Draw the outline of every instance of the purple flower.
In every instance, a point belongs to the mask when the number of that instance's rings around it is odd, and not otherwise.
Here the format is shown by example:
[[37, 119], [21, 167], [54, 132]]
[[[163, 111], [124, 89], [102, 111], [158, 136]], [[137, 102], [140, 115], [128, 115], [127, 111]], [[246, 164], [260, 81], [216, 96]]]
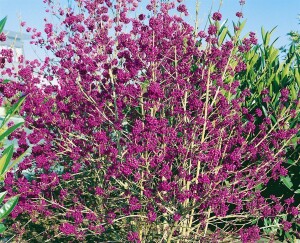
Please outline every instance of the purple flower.
[[217, 27], [214, 25], [210, 25], [208, 28], [208, 34], [211, 35], [215, 35], [217, 32]]
[[255, 111], [256, 115], [259, 117], [263, 116], [262, 115], [262, 113], [261, 109], [257, 108]]
[[63, 223], [59, 228], [62, 233], [68, 235], [72, 235], [77, 233], [75, 226], [69, 223]]
[[175, 213], [173, 217], [174, 221], [179, 221], [181, 219], [181, 215], [179, 213]]
[[295, 216], [297, 216], [299, 212], [299, 210], [295, 207], [291, 207], [291, 211], [290, 209], [292, 215]]
[[186, 17], [187, 15], [188, 17], [188, 11], [185, 5], [184, 4], [180, 4], [177, 8], [177, 11], [181, 13], [184, 13]]
[[248, 228], [240, 230], [240, 236], [243, 243], [256, 242], [260, 239], [260, 235], [259, 234], [260, 230], [258, 226], [253, 226]]
[[154, 211], [150, 210], [152, 211], [149, 211], [147, 215], [148, 219], [150, 222], [154, 222], [156, 220], [157, 216], [157, 215]]
[[214, 12], [216, 13], [213, 13], [212, 19], [216, 21], [220, 21], [222, 18], [222, 14], [218, 12]]
[[140, 14], [138, 17], [140, 21], [141, 19], [141, 21], [145, 19], [145, 15], [144, 14]]
[[282, 102], [286, 102], [288, 100], [289, 96], [289, 90], [287, 88], [283, 88], [283, 90], [282, 88], [280, 92], [281, 94], [281, 98], [280, 98]]
[[287, 232], [291, 229], [292, 225], [292, 223], [284, 220], [282, 221], [283, 229], [283, 230]]
[[241, 12], [236, 12], [236, 16], [239, 18], [243, 18], [243, 13]]
[[0, 42], [2, 42], [6, 41], [6, 35], [4, 33], [0, 33]]
[[130, 231], [127, 236], [127, 239], [128, 241], [137, 243], [140, 242], [139, 237], [139, 236], [138, 232], [136, 232]]

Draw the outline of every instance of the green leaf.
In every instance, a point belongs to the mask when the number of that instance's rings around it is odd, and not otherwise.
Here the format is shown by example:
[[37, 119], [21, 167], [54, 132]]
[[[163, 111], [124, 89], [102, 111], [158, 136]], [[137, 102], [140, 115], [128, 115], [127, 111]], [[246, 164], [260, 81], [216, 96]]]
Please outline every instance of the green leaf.
[[6, 117], [13, 115], [14, 115], [14, 114], [19, 108], [24, 101], [26, 97], [26, 95], [22, 97], [7, 111], [7, 113]]
[[242, 22], [241, 23], [239, 26], [239, 30], [242, 31], [247, 21], [248, 20], [245, 20]]
[[13, 132], [18, 128], [24, 124], [24, 122], [21, 122], [13, 126], [8, 129], [3, 133], [0, 135], [0, 141], [11, 134]]
[[262, 107], [263, 112], [266, 118], [267, 116], [268, 118], [268, 113], [265, 107], [263, 105]]
[[216, 26], [218, 31], [220, 30], [220, 25], [219, 21], [215, 21], [214, 24]]
[[281, 176], [281, 180], [286, 187], [291, 190], [292, 190], [293, 184], [290, 177], [288, 176], [285, 177]]
[[270, 117], [274, 124], [276, 124], [277, 120], [276, 119], [273, 115], [270, 115]]
[[262, 187], [263, 189], [263, 184], [261, 183], [255, 187], [256, 192], [257, 191], [261, 191]]
[[[274, 38], [276, 39], [272, 42], [271, 46], [272, 46], [276, 43], [279, 38], [278, 36], [277, 38]], [[269, 32], [272, 33], [272, 32], [273, 31]], [[276, 28], [276, 27], [275, 26], [275, 28]]]
[[295, 165], [295, 161], [290, 159], [289, 160], [288, 158], [287, 163], [291, 165]]
[[238, 25], [238, 30], [236, 32], [236, 36], [239, 37], [246, 23], [246, 20], [242, 21], [244, 22], [239, 22]]
[[289, 240], [291, 241], [289, 242], [293, 242], [291, 240], [293, 239], [292, 234], [291, 236], [289, 232], [285, 232], [285, 238]]
[[7, 17], [3, 18], [0, 22], [0, 33], [2, 33], [4, 27], [7, 19]]
[[293, 84], [290, 86], [290, 88], [292, 100], [296, 100], [297, 98], [297, 93]]
[[2, 83], [5, 84], [11, 81], [8, 79], [4, 79]]
[[3, 219], [9, 215], [16, 205], [18, 201], [19, 196], [15, 196], [11, 198], [0, 208], [0, 219]]
[[201, 40], [198, 40], [195, 45], [196, 47], [200, 47], [201, 45]]
[[265, 28], [261, 27], [261, 34], [263, 38], [264, 38], [266, 34], [264, 29]]
[[147, 92], [147, 89], [150, 84], [150, 80], [146, 80], [140, 84], [142, 88], [144, 94], [145, 93]]
[[[274, 80], [275, 76], [275, 73], [272, 73], [270, 77], [268, 78], [267, 85], [270, 86], [271, 85], [273, 80]], [[271, 93], [270, 95], [272, 95]]]
[[295, 70], [295, 78], [298, 85], [299, 87], [300, 85], [300, 74], [298, 70], [296, 68]]
[[226, 26], [222, 31], [219, 36], [218, 45], [221, 46], [228, 32], [228, 28]]
[[300, 189], [296, 189], [298, 190], [294, 191], [295, 194], [300, 194]]
[[261, 94], [261, 93], [264, 88], [264, 83], [262, 82], [261, 81], [258, 85], [258, 93]]
[[5, 198], [5, 196], [7, 193], [7, 191], [3, 191], [5, 192], [1, 192], [0, 195], [0, 203], [2, 203], [4, 198]]
[[0, 234], [4, 232], [6, 229], [5, 225], [4, 224], [0, 224]]
[[5, 172], [6, 172], [8, 171], [21, 161], [27, 154], [29, 152], [29, 148], [17, 158], [10, 164]]
[[227, 18], [221, 25], [219, 31], [218, 30], [218, 35], [222, 32], [225, 27], [226, 29], [226, 24], [228, 20]]
[[2, 154], [2, 157], [0, 159], [0, 175], [4, 175], [3, 174], [6, 170], [11, 160], [13, 153], [14, 146], [12, 145], [11, 145], [5, 149]]
[[271, 35], [269, 35], [271, 34], [267, 32], [265, 42], [266, 40], [265, 45], [269, 45]]
[[269, 60], [270, 65], [272, 63], [273, 63], [274, 60], [278, 57], [279, 51], [278, 49], [273, 48], [270, 53]]
[[259, 55], [255, 54], [252, 58], [250, 62], [250, 66], [251, 68], [256, 64], [258, 59], [259, 59]]
[[282, 78], [283, 78], [288, 75], [288, 73], [290, 69], [290, 64], [286, 64], [282, 73]]

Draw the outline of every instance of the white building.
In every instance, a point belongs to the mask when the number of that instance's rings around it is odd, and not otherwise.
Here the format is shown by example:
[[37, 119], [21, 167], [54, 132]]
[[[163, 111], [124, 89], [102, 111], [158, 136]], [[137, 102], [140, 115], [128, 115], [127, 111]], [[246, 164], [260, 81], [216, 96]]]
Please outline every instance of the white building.
[[23, 56], [25, 55], [24, 50], [24, 41], [30, 39], [30, 36], [26, 34], [20, 33], [13, 31], [4, 30], [3, 33], [7, 34], [6, 35], [6, 41], [2, 42], [0, 42], [0, 50], [2, 49], [6, 49], [10, 48], [12, 49], [14, 53], [14, 57], [13, 64], [15, 66], [17, 66], [18, 59], [22, 54]]
[[[26, 34], [20, 33], [13, 31], [4, 30], [3, 33], [5, 33], [6, 37], [6, 41], [2, 42], [0, 42], [0, 50], [5, 49], [12, 49], [14, 54], [14, 58], [12, 64], [7, 65], [7, 67], [12, 66], [15, 68], [19, 67], [18, 66], [18, 59], [21, 55], [25, 56], [24, 49], [24, 41], [30, 39], [30, 36]], [[4, 107], [0, 107], [0, 120], [4, 119], [5, 113], [5, 109]], [[12, 120], [16, 120], [16, 122], [20, 122], [20, 118], [22, 121], [23, 119], [19, 117], [13, 117]], [[4, 79], [7, 77], [3, 76], [0, 78]]]

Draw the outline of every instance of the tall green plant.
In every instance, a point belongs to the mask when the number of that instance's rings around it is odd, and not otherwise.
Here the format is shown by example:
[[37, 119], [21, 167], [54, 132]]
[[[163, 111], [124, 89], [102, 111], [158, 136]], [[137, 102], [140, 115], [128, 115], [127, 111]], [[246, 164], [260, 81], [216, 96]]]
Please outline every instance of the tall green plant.
[[[300, 67], [299, 44], [296, 39], [291, 39], [291, 44], [287, 50], [279, 49], [274, 46], [278, 38], [271, 42], [271, 36], [275, 28], [270, 31], [265, 31], [262, 27], [261, 32], [263, 43], [255, 46], [250, 51], [245, 53], [244, 58], [247, 68], [244, 72], [238, 73], [236, 78], [240, 80], [242, 84], [240, 92], [248, 88], [252, 95], [247, 98], [245, 104], [251, 114], [256, 114], [259, 109], [262, 113], [261, 119], [269, 118], [274, 125], [279, 121], [275, 118], [288, 112], [294, 112], [293, 116], [289, 117], [285, 124], [281, 124], [281, 127], [299, 128], [300, 117], [298, 111], [300, 107], [299, 97], [300, 83]], [[298, 142], [300, 137], [300, 131], [297, 136], [291, 140], [286, 150], [287, 158], [284, 165], [287, 170], [287, 176], [281, 176], [280, 181], [271, 181], [264, 192], [265, 197], [271, 195], [282, 196], [282, 199], [293, 197], [296, 202], [300, 202], [300, 170], [299, 161], [300, 147]], [[265, 221], [265, 226], [267, 231], [275, 231], [280, 230], [275, 223], [280, 219], [276, 218], [271, 222]], [[291, 240], [292, 236], [290, 233], [281, 231], [282, 240]], [[299, 226], [296, 225], [295, 231], [299, 230]]]
[[[3, 148], [7, 137], [25, 122], [21, 122], [16, 124], [10, 127], [7, 126], [7, 124], [12, 117], [18, 110], [26, 97], [22, 97], [13, 105], [9, 108], [0, 126], [0, 143], [1, 148]], [[4, 149], [0, 158], [0, 182], [2, 185], [5, 178], [6, 173], [10, 170], [21, 160], [25, 153], [18, 158], [12, 161], [12, 159], [14, 148], [13, 144]], [[4, 203], [3, 202], [6, 195], [8, 191], [0, 192], [0, 204], [3, 204], [0, 210], [0, 222], [1, 222], [9, 215], [16, 205], [18, 201], [19, 196], [14, 196], [10, 198]], [[0, 33], [2, 33], [7, 18], [5, 16], [0, 22]], [[0, 234], [4, 232], [6, 228], [3, 223], [0, 223]]]

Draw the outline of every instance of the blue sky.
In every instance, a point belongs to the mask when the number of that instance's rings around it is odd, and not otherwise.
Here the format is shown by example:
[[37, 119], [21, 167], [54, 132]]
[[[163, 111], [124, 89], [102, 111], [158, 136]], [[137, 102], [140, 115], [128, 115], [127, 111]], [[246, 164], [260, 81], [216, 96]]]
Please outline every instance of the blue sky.
[[[243, 7], [244, 17], [247, 21], [244, 32], [246, 33], [250, 31], [256, 32], [258, 37], [260, 37], [261, 26], [264, 26], [264, 30], [270, 30], [276, 26], [277, 26], [273, 33], [273, 39], [279, 37], [276, 47], [279, 47], [288, 43], [288, 37], [285, 35], [292, 30], [300, 30], [300, 25], [297, 17], [300, 12], [300, 0], [246, 0], [246, 3]], [[237, 21], [238, 17], [235, 17], [235, 13], [240, 10], [239, 0], [223, 0], [223, 3], [221, 7], [221, 12], [224, 20], [227, 19]], [[213, 10], [218, 10], [220, 0], [200, 0], [200, 15], [204, 20], [213, 3]], [[193, 3], [197, 0], [187, 0], [186, 2], [189, 9], [193, 9]]]
[[[297, 18], [298, 14], [300, 14], [300, 0], [246, 0], [246, 3], [243, 8], [244, 18], [248, 20], [245, 29], [245, 34], [249, 31], [255, 31], [260, 37], [260, 30], [262, 25], [266, 30], [270, 30], [274, 27], [277, 26], [276, 30], [274, 31], [273, 38], [280, 36], [280, 37], [276, 45], [278, 47], [288, 44], [288, 37], [285, 35], [291, 30], [300, 30], [299, 20]], [[0, 0], [0, 18], [8, 15], [8, 19], [5, 30], [21, 31], [19, 26], [20, 20], [24, 21], [31, 27], [35, 27], [40, 30], [43, 30], [43, 20], [46, 15], [45, 11], [46, 7], [42, 0]], [[236, 20], [235, 13], [240, 10], [239, 0], [223, 0], [221, 11], [223, 19]], [[220, 0], [200, 0], [200, 5], [199, 20], [203, 27], [211, 6], [214, 11], [218, 10]], [[184, 2], [187, 6], [191, 15], [187, 20], [192, 24], [195, 14], [195, 4], [196, 0], [185, 0]], [[34, 55], [33, 49], [26, 44], [26, 50], [27, 56], [33, 57]]]

